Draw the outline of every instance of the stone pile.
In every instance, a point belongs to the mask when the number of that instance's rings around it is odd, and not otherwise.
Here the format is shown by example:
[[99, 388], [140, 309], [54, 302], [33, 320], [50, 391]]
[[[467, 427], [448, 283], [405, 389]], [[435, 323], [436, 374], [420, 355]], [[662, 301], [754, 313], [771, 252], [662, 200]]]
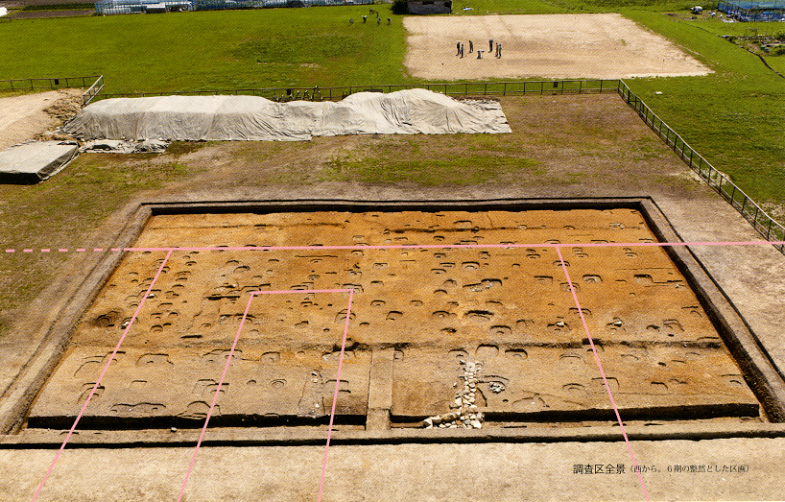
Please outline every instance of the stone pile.
[[[454, 411], [448, 413], [427, 418], [423, 422], [426, 429], [435, 428], [467, 428], [480, 429], [484, 419], [484, 415], [475, 404], [477, 387], [479, 381], [478, 376], [481, 369], [481, 363], [462, 360], [460, 362], [464, 369], [464, 374], [459, 377], [463, 382], [463, 388], [456, 393], [455, 400], [450, 406]], [[453, 386], [458, 387], [461, 382], [456, 382]]]

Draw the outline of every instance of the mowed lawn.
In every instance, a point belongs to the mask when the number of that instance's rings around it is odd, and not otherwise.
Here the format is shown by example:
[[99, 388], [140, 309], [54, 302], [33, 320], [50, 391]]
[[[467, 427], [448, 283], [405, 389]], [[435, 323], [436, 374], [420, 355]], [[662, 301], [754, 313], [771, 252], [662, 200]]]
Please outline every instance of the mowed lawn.
[[[382, 23], [377, 25], [374, 17], [363, 24], [361, 17], [369, 14], [369, 7], [331, 7], [174, 13], [163, 15], [133, 15], [24, 20], [0, 24], [3, 54], [0, 58], [0, 79], [95, 75], [104, 74], [107, 92], [170, 91], [324, 85], [325, 86], [399, 83], [406, 80], [402, 64], [405, 51], [405, 37], [400, 16], [391, 16], [389, 6], [374, 6], [382, 14]], [[394, 22], [387, 26], [387, 17], [394, 17]]]

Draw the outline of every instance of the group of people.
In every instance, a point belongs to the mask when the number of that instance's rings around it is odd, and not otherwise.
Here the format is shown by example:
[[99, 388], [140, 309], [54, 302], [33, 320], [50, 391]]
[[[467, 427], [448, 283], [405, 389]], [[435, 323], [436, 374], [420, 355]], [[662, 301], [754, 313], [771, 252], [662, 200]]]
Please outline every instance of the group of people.
[[[369, 14], [375, 14], [376, 16], [377, 26], [381, 24], [381, 19], [378, 11], [377, 11], [372, 8], [370, 9], [369, 10]], [[362, 16], [363, 24], [367, 22], [368, 15], [364, 15]], [[387, 25], [391, 25], [392, 18], [388, 17], [387, 20]], [[355, 19], [351, 18], [349, 20], [349, 24], [353, 26], [354, 20]]]
[[[460, 41], [458, 41], [456, 46], [457, 50], [456, 56], [463, 58], [465, 54], [465, 48], [464, 44]], [[495, 51], [494, 55], [497, 59], [502, 57], [502, 44], [496, 41], [495, 47]], [[489, 44], [488, 55], [494, 48], [494, 40], [489, 38]], [[472, 40], [469, 40], [469, 52], [470, 54], [474, 52], [474, 45]], [[477, 53], [477, 59], [482, 59], [482, 54], [484, 51], [478, 48]]]

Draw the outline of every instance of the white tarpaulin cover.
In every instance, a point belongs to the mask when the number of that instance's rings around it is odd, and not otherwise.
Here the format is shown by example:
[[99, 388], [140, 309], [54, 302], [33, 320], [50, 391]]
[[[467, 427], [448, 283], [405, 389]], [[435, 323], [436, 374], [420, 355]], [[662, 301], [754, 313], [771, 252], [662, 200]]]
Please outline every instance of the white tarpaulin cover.
[[46, 179], [57, 173], [78, 154], [78, 145], [73, 141], [60, 142], [56, 141], [46, 141], [42, 142], [32, 142], [16, 145], [0, 152], [0, 183], [27, 184], [37, 183]]
[[445, 95], [421, 89], [411, 89], [386, 94], [366, 92], [353, 94], [338, 103], [301, 101], [279, 103], [255, 96], [174, 96], [106, 99], [89, 105], [63, 126], [63, 131], [80, 139], [243, 140], [308, 140], [312, 137], [358, 134], [439, 134], [462, 133], [511, 133], [510, 128], [499, 103], [491, 101], [457, 101]]

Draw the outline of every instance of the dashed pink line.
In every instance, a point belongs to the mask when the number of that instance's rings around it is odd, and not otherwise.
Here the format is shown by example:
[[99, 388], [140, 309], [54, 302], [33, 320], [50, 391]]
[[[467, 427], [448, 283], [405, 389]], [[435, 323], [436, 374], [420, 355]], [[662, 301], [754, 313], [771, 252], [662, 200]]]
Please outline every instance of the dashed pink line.
[[634, 454], [617, 406], [614, 399], [598, 354], [592, 338], [575, 290], [568, 271], [567, 266], [562, 255], [560, 247], [557, 246], [556, 249], [560, 262], [576, 306], [595, 359], [596, 363], [598, 367], [605, 387], [612, 405], [630, 456], [634, 466], [642, 489], [646, 500], [649, 501], [649, 496]]
[[[106, 251], [119, 252], [155, 252], [178, 251], [188, 252], [199, 251], [302, 251], [325, 250], [378, 250], [401, 249], [488, 249], [499, 248], [503, 249], [532, 248], [583, 247], [664, 247], [737, 246], [785, 245], [785, 241], [727, 241], [723, 242], [701, 241], [694, 242], [638, 242], [618, 243], [598, 242], [580, 243], [517, 243], [495, 244], [441, 244], [421, 245], [415, 244], [387, 245], [299, 246], [254, 246], [232, 247], [172, 247], [138, 248], [133, 247], [104, 249], [94, 247], [93, 252], [102, 253]], [[86, 248], [76, 248], [74, 252], [88, 252]], [[34, 249], [22, 249], [23, 253], [33, 253]], [[5, 253], [14, 253], [17, 249], [6, 249]], [[69, 252], [67, 248], [57, 250], [62, 253]], [[45, 248], [40, 250], [43, 254], [51, 250]]]
[[159, 268], [143, 298], [117, 344], [109, 359], [103, 369], [75, 420], [43, 479], [39, 485], [31, 501], [35, 502], [49, 477], [84, 413], [99, 386], [101, 381], [108, 370], [119, 349], [150, 294], [154, 285], [162, 272], [171, 255], [172, 251], [169, 251]]
[[349, 293], [349, 298], [336, 378], [336, 383], [330, 417], [318, 496], [318, 502], [321, 502], [324, 481], [337, 400], [340, 387], [342, 366], [348, 332], [354, 289], [326, 289], [324, 290], [293, 290], [271, 291], [257, 291], [251, 293], [231, 348], [201, 432], [178, 497], [177, 502], [181, 501], [194, 466], [196, 458], [204, 438], [212, 414], [234, 354], [243, 327], [248, 315], [253, 298], [258, 295], [293, 294], [336, 293]]

